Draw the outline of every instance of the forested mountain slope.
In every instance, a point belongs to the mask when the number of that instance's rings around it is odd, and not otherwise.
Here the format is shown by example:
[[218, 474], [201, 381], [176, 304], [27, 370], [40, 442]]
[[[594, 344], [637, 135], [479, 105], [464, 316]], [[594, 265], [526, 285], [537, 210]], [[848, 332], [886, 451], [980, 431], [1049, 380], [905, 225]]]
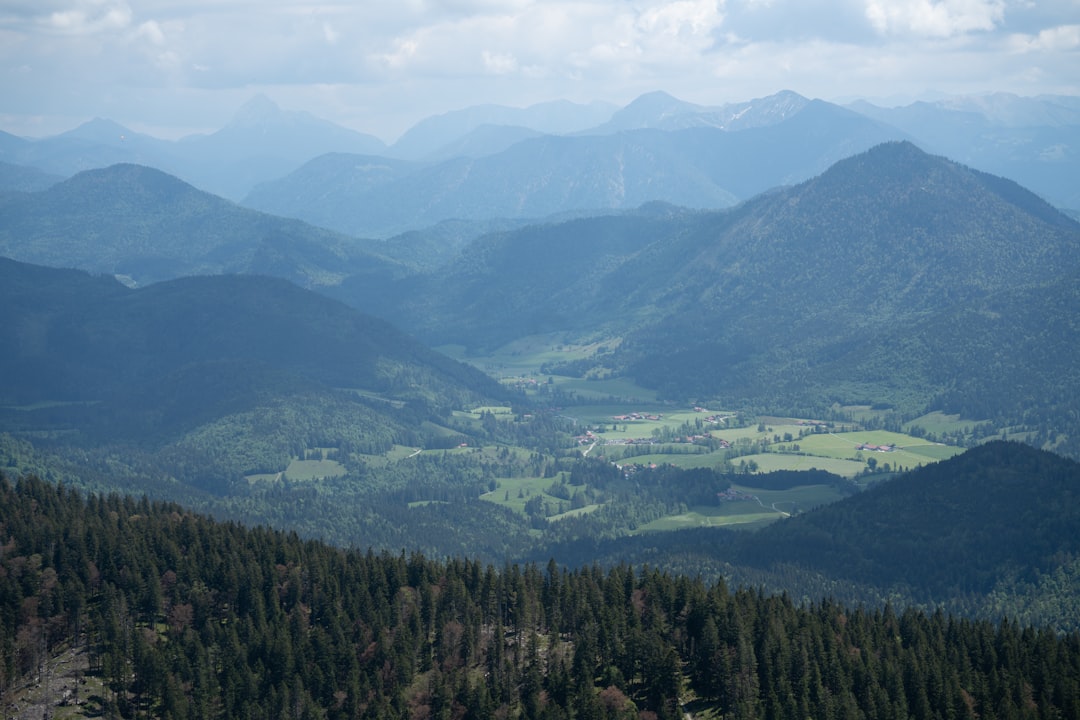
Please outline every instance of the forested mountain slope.
[[380, 277], [397, 272], [397, 264], [364, 250], [358, 241], [299, 222], [258, 213], [202, 191], [160, 171], [139, 165], [118, 165], [82, 173], [39, 192], [0, 195], [0, 254], [22, 261], [120, 275], [140, 285], [191, 274], [258, 273], [281, 276], [305, 286], [330, 285], [349, 275]]
[[[282, 280], [256, 276], [189, 277], [133, 291], [108, 278], [0, 260], [0, 334], [5, 351], [0, 359], [0, 393], [4, 429], [55, 435], [54, 442], [106, 445], [125, 442], [149, 443], [152, 448], [188, 443], [176, 457], [185, 478], [212, 487], [218, 478], [236, 478], [239, 473], [278, 471], [303, 447], [389, 447], [406, 436], [400, 408], [414, 414], [413, 423], [468, 404], [506, 397], [508, 392], [481, 372], [432, 351], [383, 322]], [[223, 423], [196, 444], [198, 429]]]
[[354, 718], [456, 717], [593, 718], [681, 718], [683, 697], [699, 698], [689, 709], [732, 717], [1059, 718], [1080, 714], [1080, 637], [1038, 630], [883, 609], [851, 609], [829, 602], [798, 608], [788, 599], [625, 566], [569, 572], [517, 565], [498, 570], [464, 558], [435, 563], [417, 555], [380, 555], [337, 549], [276, 532], [211, 522], [173, 506], [112, 496], [87, 498], [28, 477], [15, 483], [0, 479], [0, 704], [8, 715], [18, 706], [48, 716], [73, 688], [86, 713], [201, 719], [259, 716], [286, 708], [297, 717]]
[[[890, 143], [842, 161], [814, 179], [788, 189], [766, 193], [726, 212], [691, 212], [653, 204], [627, 214], [535, 226], [478, 239], [440, 273], [409, 279], [394, 293], [365, 291], [365, 284], [346, 281], [334, 291], [363, 307], [366, 303], [431, 342], [491, 348], [540, 331], [611, 339], [613, 352], [594, 361], [673, 397], [718, 398], [720, 402], [752, 402], [769, 407], [811, 407], [841, 402], [886, 403], [914, 412], [932, 405], [1018, 419], [1057, 398], [1073, 397], [1078, 378], [1065, 360], [1080, 341], [1073, 319], [1080, 313], [1072, 287], [1080, 268], [1080, 226], [1016, 184], [927, 154], [908, 143]], [[1038, 371], [1016, 383], [1030, 359]]]
[[597, 562], [613, 565], [628, 557], [659, 566], [764, 588], [806, 599], [832, 597], [848, 603], [915, 605], [991, 620], [1007, 617], [1069, 631], [1080, 630], [1080, 478], [1080, 463], [1020, 443], [994, 441], [948, 460], [903, 474], [839, 501], [772, 524], [752, 533], [710, 529], [648, 534], [602, 542], [587, 538], [550, 547], [532, 557], [555, 555], [568, 564]]

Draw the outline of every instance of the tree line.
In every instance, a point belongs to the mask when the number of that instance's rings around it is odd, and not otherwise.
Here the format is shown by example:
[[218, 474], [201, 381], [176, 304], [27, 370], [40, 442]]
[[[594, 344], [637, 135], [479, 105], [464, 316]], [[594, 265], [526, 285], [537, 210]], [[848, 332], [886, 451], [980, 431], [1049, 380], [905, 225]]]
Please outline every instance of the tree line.
[[283, 532], [209, 520], [174, 505], [113, 495], [88, 495], [29, 477], [0, 481], [0, 706], [9, 709], [21, 678], [44, 671], [43, 657], [82, 647], [102, 690], [87, 699], [106, 717], [207, 718], [677, 718], [689, 698], [723, 718], [936, 718], [1049, 718], [1080, 716], [1080, 636], [1004, 622], [994, 623], [883, 608], [848, 608], [831, 601], [799, 606], [790, 598], [630, 565], [565, 570], [555, 563], [494, 566], [465, 558], [430, 559], [423, 556], [340, 549]]

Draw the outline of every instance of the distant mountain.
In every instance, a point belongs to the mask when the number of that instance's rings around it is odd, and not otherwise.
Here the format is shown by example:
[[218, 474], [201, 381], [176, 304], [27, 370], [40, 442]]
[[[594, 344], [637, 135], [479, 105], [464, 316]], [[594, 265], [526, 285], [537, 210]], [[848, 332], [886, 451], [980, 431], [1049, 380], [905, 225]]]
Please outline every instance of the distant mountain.
[[64, 179], [60, 176], [49, 174], [35, 168], [8, 163], [0, 161], [0, 192], [12, 191], [23, 192], [33, 192], [43, 190]]
[[616, 107], [600, 102], [578, 104], [563, 100], [537, 104], [524, 108], [519, 108], [496, 105], [482, 105], [449, 112], [426, 118], [412, 127], [396, 141], [388, 153], [396, 157], [418, 160], [429, 159], [435, 155], [444, 155], [445, 149], [485, 126], [499, 126], [524, 128], [539, 134], [565, 134], [584, 130], [606, 121]]
[[1063, 208], [1080, 208], [1080, 191], [1075, 180], [1080, 174], [1080, 108], [1073, 98], [1052, 96], [1029, 98], [999, 93], [986, 96], [963, 96], [932, 102], [919, 102], [903, 107], [883, 108], [864, 102], [851, 104], [852, 109], [903, 130], [929, 151], [943, 154], [981, 170], [1008, 177], [1035, 191], [1052, 203]]
[[121, 163], [138, 163], [162, 167], [172, 167], [174, 160], [173, 143], [137, 133], [114, 122], [98, 117], [66, 132], [46, 138], [31, 140], [21, 138], [0, 144], [0, 160], [34, 168], [49, 174], [68, 177], [79, 172]]
[[791, 91], [785, 91], [763, 98], [715, 107], [702, 106], [682, 101], [666, 93], [658, 91], [641, 96], [614, 114], [608, 122], [588, 130], [586, 134], [607, 134], [629, 130], [649, 128], [665, 130], [677, 130], [698, 127], [713, 127], [731, 131], [777, 124], [796, 114], [808, 105], [811, 101]]
[[284, 111], [266, 97], [258, 95], [242, 106], [227, 125], [215, 133], [188, 137], [176, 142], [163, 140], [133, 131], [111, 120], [96, 118], [60, 135], [34, 140], [12, 137], [0, 138], [0, 161], [34, 167], [46, 172], [67, 177], [79, 172], [125, 163], [150, 166], [180, 177], [202, 189], [232, 199], [239, 199], [258, 183], [287, 173], [310, 159], [329, 152], [383, 153], [387, 146], [378, 138], [341, 127], [303, 112]]
[[379, 163], [367, 158], [319, 160], [279, 180], [263, 184], [244, 201], [249, 207], [300, 219], [353, 235], [383, 237], [451, 219], [540, 218], [563, 212], [628, 209], [653, 201], [703, 208], [727, 207], [773, 186], [797, 182], [820, 172], [835, 161], [885, 140], [901, 137], [899, 132], [828, 103], [813, 101], [782, 121], [733, 133], [707, 126], [669, 132], [652, 129], [572, 137], [548, 136], [525, 140], [497, 154], [480, 157], [459, 157], [435, 164], [414, 166], [413, 172], [373, 174], [364, 169], [362, 187], [357, 187], [355, 167], [384, 166], [406, 170], [390, 161]]
[[282, 110], [265, 96], [257, 95], [240, 108], [231, 121], [219, 131], [211, 134], [184, 138], [176, 144], [180, 153], [177, 174], [203, 189], [231, 199], [240, 199], [258, 182], [283, 175], [315, 157], [331, 152], [370, 154], [382, 153], [387, 148], [383, 142], [373, 136], [347, 129], [303, 112]]
[[446, 160], [457, 157], [481, 157], [498, 153], [519, 142], [541, 136], [543, 133], [525, 127], [515, 126], [486, 124], [473, 129], [469, 133], [431, 153], [426, 157], [430, 161]]
[[281, 276], [306, 286], [333, 284], [348, 275], [392, 275], [391, 262], [364, 251], [356, 241], [297, 221], [269, 216], [238, 206], [157, 170], [137, 165], [117, 165], [105, 169], [88, 171], [39, 192], [0, 197], [0, 254], [27, 262], [77, 268], [127, 277], [129, 282], [144, 284], [190, 274], [259, 273]]

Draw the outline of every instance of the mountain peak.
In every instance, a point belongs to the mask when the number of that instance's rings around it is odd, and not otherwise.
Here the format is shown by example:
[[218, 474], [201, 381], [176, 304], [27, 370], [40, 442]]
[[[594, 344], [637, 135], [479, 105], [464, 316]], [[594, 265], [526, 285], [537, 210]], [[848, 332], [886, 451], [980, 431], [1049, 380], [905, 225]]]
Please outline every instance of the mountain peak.
[[681, 100], [663, 91], [654, 91], [642, 95], [635, 99], [621, 110], [615, 113], [612, 119], [645, 121], [651, 123], [669, 116], [702, 110], [700, 106]]
[[244, 127], [254, 126], [279, 117], [283, 114], [280, 107], [264, 94], [258, 93], [241, 106], [231, 120], [230, 125]]
[[131, 130], [110, 119], [96, 117], [62, 134], [63, 137], [76, 138], [112, 145], [122, 142], [136, 134]]

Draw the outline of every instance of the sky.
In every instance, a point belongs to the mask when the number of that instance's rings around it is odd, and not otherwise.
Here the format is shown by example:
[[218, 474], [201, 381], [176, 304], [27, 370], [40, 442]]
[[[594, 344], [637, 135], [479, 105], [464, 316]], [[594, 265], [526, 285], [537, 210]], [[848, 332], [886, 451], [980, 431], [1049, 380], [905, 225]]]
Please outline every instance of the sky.
[[1015, 93], [1080, 95], [1080, 0], [491, 0], [304, 2], [293, 0], [0, 0], [0, 129], [23, 136], [42, 136], [64, 131], [94, 117], [105, 117], [138, 131], [170, 138], [222, 128], [246, 100], [261, 92], [286, 110], [301, 110], [391, 142], [423, 117], [485, 103], [521, 107], [556, 99], [624, 105], [643, 93], [660, 89], [684, 100], [712, 106], [748, 100], [788, 89], [809, 97], [841, 102], [863, 97], [887, 106], [955, 94]]

